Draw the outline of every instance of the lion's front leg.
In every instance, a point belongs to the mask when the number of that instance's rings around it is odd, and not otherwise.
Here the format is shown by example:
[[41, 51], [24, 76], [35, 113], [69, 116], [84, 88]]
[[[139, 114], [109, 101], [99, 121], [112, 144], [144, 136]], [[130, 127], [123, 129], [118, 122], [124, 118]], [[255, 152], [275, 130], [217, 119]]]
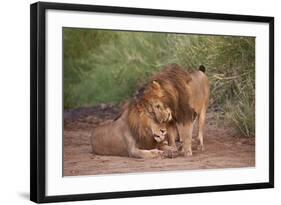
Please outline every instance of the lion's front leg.
[[131, 133], [131, 132], [127, 131], [129, 132], [122, 133], [124, 134], [124, 140], [126, 144], [127, 150], [129, 157], [140, 158], [157, 158], [162, 156], [163, 152], [162, 150], [154, 149], [150, 150], [146, 150], [140, 149], [137, 147], [136, 142]]
[[163, 151], [161, 150], [156, 149], [148, 150], [144, 150], [136, 148], [131, 148], [129, 151], [129, 157], [140, 158], [149, 158], [147, 159], [154, 158], [158, 158], [162, 156], [163, 155]]
[[191, 121], [184, 124], [177, 124], [178, 131], [181, 139], [182, 139], [183, 143], [183, 151], [185, 156], [191, 156], [192, 154], [192, 140], [193, 122]]
[[168, 145], [176, 149], [177, 149], [176, 142], [177, 137], [178, 139], [178, 131], [175, 123], [170, 123], [167, 128], [168, 132], [167, 131], [168, 135], [168, 138], [167, 136], [168, 141]]

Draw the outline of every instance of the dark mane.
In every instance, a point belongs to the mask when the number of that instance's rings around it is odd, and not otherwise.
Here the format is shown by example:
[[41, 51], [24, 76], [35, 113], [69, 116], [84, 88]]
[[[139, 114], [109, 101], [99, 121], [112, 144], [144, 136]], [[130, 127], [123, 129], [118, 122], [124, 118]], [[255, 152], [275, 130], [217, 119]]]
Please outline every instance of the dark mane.
[[150, 121], [148, 120], [150, 117], [147, 108], [148, 103], [146, 99], [144, 98], [142, 93], [138, 93], [138, 94], [134, 96], [132, 100], [129, 103], [127, 109], [128, 107], [128, 123], [130, 130], [136, 141], [140, 147], [138, 148], [153, 148], [154, 145], [155, 147], [156, 142], [153, 137], [150, 127]]

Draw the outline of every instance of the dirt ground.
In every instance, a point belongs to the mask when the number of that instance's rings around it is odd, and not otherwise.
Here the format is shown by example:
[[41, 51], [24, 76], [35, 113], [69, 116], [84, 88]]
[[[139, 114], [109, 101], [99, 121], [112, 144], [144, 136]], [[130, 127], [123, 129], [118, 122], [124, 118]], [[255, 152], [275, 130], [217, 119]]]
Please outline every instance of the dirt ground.
[[[152, 159], [139, 159], [124, 157], [94, 155], [91, 153], [90, 138], [90, 131], [101, 122], [112, 119], [119, 113], [119, 108], [115, 106], [100, 105], [102, 106], [90, 108], [83, 108], [65, 111], [64, 116], [64, 176], [90, 175], [120, 173], [164, 171], [206, 169], [227, 168], [250, 167], [255, 166], [255, 141], [254, 137], [248, 138], [242, 137], [233, 129], [229, 126], [223, 125], [218, 125], [214, 112], [208, 112], [207, 116], [204, 140], [205, 149], [203, 152], [193, 149], [193, 156], [189, 157], [164, 158]], [[194, 128], [194, 136], [198, 129]]]

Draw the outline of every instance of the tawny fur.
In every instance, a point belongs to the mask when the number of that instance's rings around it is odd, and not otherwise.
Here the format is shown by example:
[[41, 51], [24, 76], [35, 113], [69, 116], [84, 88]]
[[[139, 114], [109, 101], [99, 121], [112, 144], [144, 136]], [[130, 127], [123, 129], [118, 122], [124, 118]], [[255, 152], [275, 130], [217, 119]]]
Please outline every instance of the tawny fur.
[[[128, 105], [124, 106], [124, 112], [114, 120], [106, 124], [99, 126], [93, 130], [91, 137], [92, 150], [94, 154], [104, 155], [125, 156], [140, 158], [153, 158], [158, 157], [163, 154], [163, 150], [170, 150], [170, 147], [164, 144], [166, 133], [167, 132], [166, 123], [156, 123], [148, 110], [149, 110], [147, 102], [144, 98], [139, 97], [132, 100]], [[154, 137], [155, 135], [162, 136], [163, 140], [161, 142], [157, 142]]]
[[[184, 155], [192, 155], [192, 151], [191, 147], [193, 124], [195, 117], [198, 116], [199, 123], [198, 144], [199, 149], [203, 150], [203, 134], [206, 112], [209, 100], [210, 88], [208, 78], [204, 73], [205, 69], [204, 66], [200, 66], [198, 71], [189, 72], [176, 64], [168, 65], [160, 72], [151, 78], [150, 82], [145, 85], [142, 89], [146, 99], [160, 100], [171, 110], [172, 118], [176, 124], [177, 129], [181, 139], [183, 140]], [[169, 145], [175, 146], [175, 140], [176, 136], [172, 136], [169, 132], [169, 137], [171, 137]]]

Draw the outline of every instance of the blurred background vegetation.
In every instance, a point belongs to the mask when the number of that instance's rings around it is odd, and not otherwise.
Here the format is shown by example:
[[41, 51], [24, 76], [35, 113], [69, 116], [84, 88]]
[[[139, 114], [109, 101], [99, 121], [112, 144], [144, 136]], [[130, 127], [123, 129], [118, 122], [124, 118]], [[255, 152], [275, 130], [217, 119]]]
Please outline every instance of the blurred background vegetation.
[[63, 42], [64, 50], [64, 109], [93, 106], [103, 103], [109, 103], [114, 104], [121, 103], [132, 96], [138, 87], [142, 84], [152, 75], [157, 72], [165, 65], [171, 63], [176, 63], [186, 68], [190, 68], [197, 69], [202, 63], [206, 68], [206, 72], [211, 82], [211, 93], [210, 106], [211, 110], [217, 111], [225, 117], [246, 136], [254, 136], [255, 130], [255, 37], [249, 37], [217, 36], [205, 35], [191, 35], [159, 33], [137, 32], [126, 32], [86, 29], [64, 28]]

